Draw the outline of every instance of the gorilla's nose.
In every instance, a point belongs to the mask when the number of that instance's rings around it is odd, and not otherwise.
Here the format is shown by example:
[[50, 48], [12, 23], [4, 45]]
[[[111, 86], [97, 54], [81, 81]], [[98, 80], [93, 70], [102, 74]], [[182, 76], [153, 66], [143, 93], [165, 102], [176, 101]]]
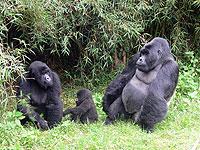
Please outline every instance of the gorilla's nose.
[[137, 60], [139, 61], [136, 62], [136, 65], [142, 65], [143, 62], [141, 58]]
[[49, 75], [45, 74], [45, 78], [47, 81], [51, 81], [51, 77], [50, 79]]

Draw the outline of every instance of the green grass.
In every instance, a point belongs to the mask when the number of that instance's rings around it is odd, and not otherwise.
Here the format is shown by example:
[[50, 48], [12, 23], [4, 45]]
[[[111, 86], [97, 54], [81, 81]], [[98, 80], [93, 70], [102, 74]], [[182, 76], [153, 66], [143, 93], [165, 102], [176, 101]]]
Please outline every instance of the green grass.
[[[5, 119], [0, 124], [0, 149], [53, 149], [92, 149], [122, 149], [126, 150], [139, 149], [143, 150], [147, 149], [149, 150], [172, 149], [177, 150], [190, 149], [194, 146], [196, 149], [200, 149], [200, 143], [196, 144], [200, 138], [200, 104], [199, 100], [192, 100], [187, 104], [187, 98], [183, 98], [178, 92], [172, 101], [166, 119], [157, 125], [154, 132], [150, 134], [142, 131], [139, 126], [135, 125], [130, 121], [125, 121], [121, 120], [116, 122], [114, 125], [106, 126], [103, 123], [106, 116], [101, 109], [98, 101], [100, 101], [102, 96], [103, 90], [99, 92], [101, 93], [93, 92], [94, 99], [97, 105], [100, 118], [97, 123], [89, 124], [82, 124], [71, 122], [66, 116], [60, 125], [49, 131], [40, 131], [32, 126], [28, 127], [22, 127], [19, 122], [18, 117], [19, 119], [18, 113], [14, 111], [12, 112], [6, 113]], [[65, 107], [69, 107], [66, 102], [73, 106], [73, 99], [75, 91], [81, 88], [77, 88], [65, 88], [63, 91], [62, 97], [65, 103]]]

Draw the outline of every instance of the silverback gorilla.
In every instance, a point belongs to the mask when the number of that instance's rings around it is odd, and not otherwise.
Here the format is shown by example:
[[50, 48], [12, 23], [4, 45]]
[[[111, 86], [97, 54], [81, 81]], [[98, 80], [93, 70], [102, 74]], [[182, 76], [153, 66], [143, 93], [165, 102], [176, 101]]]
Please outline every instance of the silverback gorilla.
[[90, 123], [98, 120], [98, 116], [94, 102], [92, 98], [92, 94], [90, 90], [86, 89], [81, 89], [83, 90], [79, 90], [77, 93], [76, 107], [72, 108], [70, 108], [64, 111], [64, 115], [62, 116], [68, 115], [66, 114], [71, 114], [71, 120], [76, 121], [78, 120], [76, 119], [81, 119], [79, 120], [83, 123], [91, 122]]
[[169, 102], [175, 90], [177, 84], [179, 72], [178, 65], [174, 59], [170, 49], [169, 44], [164, 38], [157, 37], [142, 47], [139, 52], [134, 55], [130, 60], [125, 68], [110, 84], [107, 88], [105, 94], [103, 98], [103, 109], [108, 116], [106, 119], [105, 124], [111, 124], [116, 118], [122, 114], [126, 117], [132, 118], [135, 123], [137, 123], [144, 129], [148, 132], [152, 132], [155, 124], [163, 120], [166, 115], [168, 107], [167, 106], [167, 102]]
[[[28, 121], [32, 121], [36, 123], [38, 127], [44, 130], [51, 128], [62, 120], [63, 112], [63, 104], [60, 98], [61, 89], [61, 85], [60, 80], [57, 74], [50, 69], [45, 63], [39, 61], [35, 61], [29, 65], [27, 76], [26, 74], [25, 78], [27, 79], [21, 79], [17, 93], [17, 97], [22, 99], [26, 98], [27, 104], [23, 104], [20, 102], [18, 103], [17, 108], [18, 111], [22, 112], [25, 117], [25, 118], [21, 120], [22, 125], [26, 123]], [[40, 116], [42, 113], [43, 117]]]

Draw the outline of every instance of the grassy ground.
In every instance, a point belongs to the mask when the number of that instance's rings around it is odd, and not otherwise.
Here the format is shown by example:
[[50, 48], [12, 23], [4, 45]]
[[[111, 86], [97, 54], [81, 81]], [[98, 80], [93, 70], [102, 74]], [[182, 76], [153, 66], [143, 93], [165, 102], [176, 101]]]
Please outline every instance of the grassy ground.
[[[98, 107], [98, 112], [100, 116], [100, 120], [96, 123], [83, 125], [72, 122], [66, 117], [60, 125], [49, 131], [40, 131], [33, 127], [22, 127], [19, 122], [18, 117], [18, 113], [14, 111], [15, 112], [6, 113], [6, 119], [0, 123], [0, 149], [45, 149], [60, 149], [58, 150], [67, 149], [121, 149], [128, 150], [137, 149], [146, 150], [144, 149], [153, 150], [170, 149], [179, 150], [196, 148], [194, 149], [200, 149], [200, 101], [194, 100], [187, 104], [187, 97], [180, 100], [177, 96], [173, 99], [169, 109], [169, 113], [165, 120], [156, 126], [154, 133], [148, 134], [140, 129], [139, 126], [135, 125], [129, 121], [125, 121], [121, 120], [116, 122], [114, 125], [106, 126], [103, 124], [105, 116], [100, 107], [100, 102], [103, 92], [101, 89], [101, 93], [93, 92], [94, 99]], [[62, 96], [65, 102], [67, 102], [70, 106], [73, 102], [74, 91], [80, 88], [73, 89], [65, 88]], [[68, 107], [66, 103], [64, 107]]]

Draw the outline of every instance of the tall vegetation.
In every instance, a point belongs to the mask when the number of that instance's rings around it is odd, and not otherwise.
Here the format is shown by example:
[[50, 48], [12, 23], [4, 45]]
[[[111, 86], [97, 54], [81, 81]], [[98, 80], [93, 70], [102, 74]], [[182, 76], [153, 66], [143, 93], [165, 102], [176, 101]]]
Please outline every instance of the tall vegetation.
[[4, 112], [5, 110], [6, 107], [7, 109], [8, 102], [13, 102], [12, 100], [14, 99], [15, 91], [15, 87], [13, 86], [16, 81], [16, 79], [18, 76], [22, 76], [25, 71], [24, 70], [24, 65], [22, 60], [21, 59], [21, 55], [17, 54], [18, 53], [22, 53], [22, 51], [18, 51], [17, 49], [14, 51], [13, 51], [9, 49], [4, 49], [4, 48], [1, 44], [0, 51], [0, 112]]
[[[1, 103], [5, 104], [7, 89], [14, 82], [17, 77], [22, 75], [24, 71], [23, 69], [25, 64], [29, 64], [30, 60], [38, 59], [47, 62], [51, 67], [58, 68], [62, 71], [67, 78], [80, 78], [86, 80], [96, 81], [96, 75], [108, 72], [120, 64], [126, 63], [127, 59], [141, 47], [141, 45], [154, 36], [161, 36], [167, 38], [172, 44], [172, 49], [182, 63], [189, 62], [188, 55], [192, 53], [195, 58], [199, 58], [200, 54], [200, 1], [198, 0], [143, 0], [52, 0], [2, 0], [0, 4], [0, 40], [1, 48], [0, 53], [2, 57], [0, 59], [1, 65], [0, 76], [0, 83]], [[195, 59], [198, 62], [194, 64], [199, 64], [199, 60]]]

